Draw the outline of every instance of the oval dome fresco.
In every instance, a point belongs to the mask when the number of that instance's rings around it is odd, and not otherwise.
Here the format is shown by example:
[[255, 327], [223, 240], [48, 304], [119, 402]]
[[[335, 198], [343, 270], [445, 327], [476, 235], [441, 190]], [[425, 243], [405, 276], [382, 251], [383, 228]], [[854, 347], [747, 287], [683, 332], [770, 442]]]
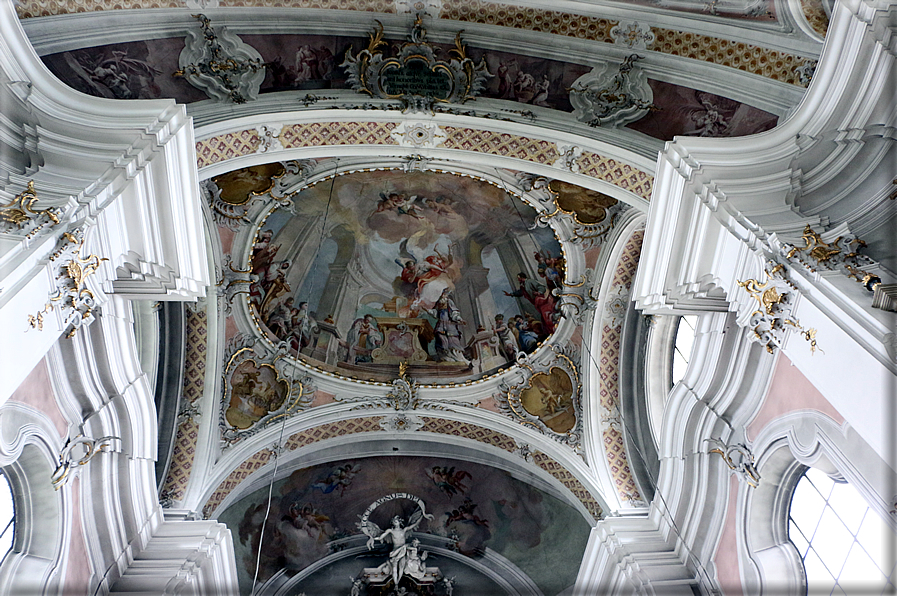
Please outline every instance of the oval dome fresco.
[[[425, 384], [459, 383], [477, 379], [515, 363], [518, 352], [532, 352], [553, 333], [559, 318], [552, 290], [561, 286], [565, 268], [562, 250], [550, 228], [533, 226], [536, 211], [501, 187], [477, 178], [447, 173], [383, 170], [353, 172], [325, 179], [293, 195], [293, 210], [273, 209], [257, 229], [251, 251], [252, 280], [247, 297], [259, 331], [271, 341], [288, 343], [291, 353], [313, 367], [342, 376], [364, 380], [387, 381], [398, 377], [399, 364], [406, 364], [409, 375]], [[223, 186], [233, 176], [216, 179]]]

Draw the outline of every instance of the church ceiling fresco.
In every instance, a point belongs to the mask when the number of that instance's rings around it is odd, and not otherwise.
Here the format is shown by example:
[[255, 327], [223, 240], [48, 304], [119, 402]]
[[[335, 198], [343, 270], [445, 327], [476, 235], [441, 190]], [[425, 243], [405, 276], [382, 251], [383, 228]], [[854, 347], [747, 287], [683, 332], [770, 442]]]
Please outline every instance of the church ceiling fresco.
[[[480, 464], [451, 459], [422, 457], [376, 457], [341, 460], [298, 470], [273, 484], [273, 497], [265, 535], [261, 539], [261, 527], [267, 505], [268, 487], [259, 490], [230, 505], [218, 518], [233, 530], [242, 592], [248, 593], [255, 573], [257, 554], [261, 553], [258, 578], [260, 584], [282, 569], [297, 571], [344, 547], [345, 538], [363, 535], [358, 522], [363, 515], [380, 529], [387, 529], [396, 515], [408, 526], [420, 506], [412, 499], [400, 498], [385, 501], [377, 507], [371, 505], [388, 494], [406, 493], [421, 501], [427, 517], [417, 516], [420, 524], [415, 533], [425, 541], [427, 536], [437, 537], [449, 549], [472, 561], [481, 560], [487, 548], [501, 555], [527, 574], [545, 594], [556, 594], [573, 584], [579, 567], [569, 562], [581, 560], [591, 526], [576, 510], [547, 493], [499, 469]], [[353, 576], [366, 567], [376, 567], [388, 559], [389, 546], [376, 542], [371, 549], [356, 555]], [[446, 558], [431, 554], [426, 565], [438, 567]], [[349, 594], [353, 578], [343, 578], [343, 593]], [[480, 594], [475, 583], [461, 593]]]
[[[170, 97], [184, 103], [206, 100], [208, 96], [182, 79], [171, 75], [179, 69], [178, 57], [184, 48], [184, 39], [167, 39], [115, 44], [48, 55], [42, 58], [54, 74], [72, 87], [90, 95], [120, 99], [142, 99]], [[747, 135], [767, 130], [776, 125], [777, 116], [732, 99], [648, 78], [654, 106], [627, 127], [662, 140], [670, 140], [675, 135], [722, 137]], [[368, 39], [361, 38], [303, 35], [242, 35], [241, 39], [259, 52], [267, 66], [260, 93], [291, 90], [308, 96], [312, 104], [326, 98], [327, 90], [350, 89], [347, 73], [340, 65], [348, 49], [367, 47]], [[515, 110], [521, 118], [531, 113], [531, 105], [573, 113], [569, 90], [590, 73], [589, 66], [510, 53], [469, 48], [468, 53], [475, 62], [484, 61], [492, 77], [486, 79], [481, 97], [507, 100], [520, 106]], [[447, 54], [452, 45], [432, 44], [442, 54]], [[393, 53], [402, 42], [388, 41]]]
[[[248, 300], [261, 332], [273, 342], [287, 342], [292, 353], [317, 368], [353, 378], [387, 381], [397, 377], [399, 363], [406, 363], [413, 378], [428, 382], [463, 381], [490, 374], [515, 362], [517, 352], [531, 353], [553, 333], [560, 316], [553, 291], [562, 287], [565, 258], [549, 227], [531, 230], [536, 212], [500, 187], [473, 178], [443, 173], [375, 171], [359, 172], [325, 180], [294, 195], [292, 212], [283, 209], [272, 212], [261, 225], [252, 249], [251, 272], [255, 280], [248, 287]], [[259, 188], [266, 184], [266, 166], [241, 170], [242, 177], [260, 176]], [[235, 177], [219, 180], [226, 187]]]

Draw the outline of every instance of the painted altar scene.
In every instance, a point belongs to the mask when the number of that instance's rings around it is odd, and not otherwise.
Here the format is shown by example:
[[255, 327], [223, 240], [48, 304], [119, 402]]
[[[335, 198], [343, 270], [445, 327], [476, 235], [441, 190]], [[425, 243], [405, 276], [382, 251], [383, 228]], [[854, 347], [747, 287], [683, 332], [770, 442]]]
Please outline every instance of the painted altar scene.
[[277, 209], [260, 225], [250, 258], [253, 281], [248, 290], [251, 309], [272, 341], [288, 343], [292, 352], [313, 366], [348, 377], [378, 380], [394, 379], [402, 362], [412, 376], [431, 383], [463, 381], [495, 372], [514, 363], [519, 352], [531, 353], [554, 332], [560, 317], [553, 291], [562, 286], [565, 266], [560, 246], [549, 228], [532, 228], [536, 211], [500, 187], [478, 179], [451, 174], [392, 170], [350, 173], [320, 182], [294, 196], [295, 213]]

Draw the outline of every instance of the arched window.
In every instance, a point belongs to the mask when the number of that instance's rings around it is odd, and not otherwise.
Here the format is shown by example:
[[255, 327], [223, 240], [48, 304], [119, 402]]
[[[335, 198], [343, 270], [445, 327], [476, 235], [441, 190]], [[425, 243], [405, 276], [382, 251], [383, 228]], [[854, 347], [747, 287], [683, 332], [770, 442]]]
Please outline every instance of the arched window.
[[808, 468], [795, 487], [790, 507], [788, 529], [789, 537], [801, 556], [806, 574], [808, 594], [815, 595], [894, 594], [894, 557], [890, 550], [895, 538], [892, 530], [849, 483], [836, 481], [818, 469]]
[[0, 563], [12, 548], [14, 539], [15, 529], [15, 510], [12, 491], [8, 478], [2, 470], [0, 470]]
[[697, 322], [697, 316], [693, 315], [687, 315], [679, 318], [675, 339], [673, 345], [671, 387], [680, 381], [685, 375], [691, 355], [693, 345], [695, 337], [695, 330]]

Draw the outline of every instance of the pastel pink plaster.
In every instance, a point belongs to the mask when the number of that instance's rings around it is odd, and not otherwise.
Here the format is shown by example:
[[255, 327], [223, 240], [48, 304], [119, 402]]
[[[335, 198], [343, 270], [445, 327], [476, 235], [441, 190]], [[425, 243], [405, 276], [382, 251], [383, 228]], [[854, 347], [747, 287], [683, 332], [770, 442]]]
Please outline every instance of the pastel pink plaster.
[[234, 236], [234, 231], [231, 230], [225, 227], [219, 226], [218, 230], [221, 242], [223, 254], [227, 254], [231, 252]]
[[56, 428], [60, 436], [66, 435], [69, 426], [57, 404], [50, 381], [46, 358], [43, 358], [29, 374], [12, 395], [9, 399], [15, 401], [26, 404], [44, 413], [51, 421]]
[[495, 401], [492, 397], [488, 397], [480, 401], [479, 401], [477, 406], [478, 408], [498, 413], [500, 412]]
[[321, 390], [317, 390], [314, 395], [314, 399], [310, 405], [310, 407], [315, 407], [335, 402], [335, 395]]
[[595, 247], [587, 251], [586, 250], [584, 254], [586, 261], [586, 268], [593, 268], [597, 262], [598, 257], [601, 251], [600, 245], [599, 247]]
[[81, 520], [80, 497], [79, 489], [81, 480], [77, 477], [72, 480], [71, 490], [72, 498], [72, 514], [70, 539], [63, 594], [68, 595], [78, 594], [83, 595], [88, 594], [91, 571], [86, 542], [84, 538]]
[[232, 316], [228, 316], [225, 320], [225, 341], [229, 340], [232, 337], [238, 332], [238, 329], [234, 319]]
[[714, 560], [718, 581], [725, 596], [743, 596], [739, 561], [738, 561], [736, 528], [737, 498], [739, 483], [737, 477], [732, 475], [729, 480], [729, 489], [726, 520]]
[[831, 404], [785, 355], [781, 353], [776, 364], [771, 384], [760, 410], [754, 419], [747, 428], [747, 438], [751, 441], [755, 440], [764, 427], [772, 421], [787, 413], [799, 410], [816, 410], [829, 416], [838, 424], [843, 424], [844, 418]]

